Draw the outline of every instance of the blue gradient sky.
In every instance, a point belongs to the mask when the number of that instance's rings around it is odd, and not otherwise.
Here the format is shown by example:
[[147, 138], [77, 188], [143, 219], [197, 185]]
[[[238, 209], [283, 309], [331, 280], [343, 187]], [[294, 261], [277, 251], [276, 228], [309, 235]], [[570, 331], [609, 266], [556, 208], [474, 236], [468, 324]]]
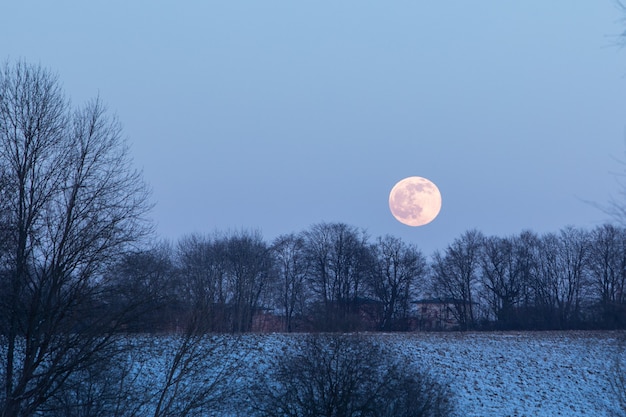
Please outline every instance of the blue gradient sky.
[[[527, 228], [540, 233], [571, 225], [590, 228], [609, 219], [605, 214], [581, 200], [603, 203], [620, 190], [611, 173], [623, 170], [618, 162], [626, 148], [626, 51], [614, 45], [625, 26], [613, 0], [435, 1], [320, 1], [116, 1], [54, 1], [4, 2], [0, 16], [0, 58], [41, 63], [58, 73], [68, 95], [77, 104], [99, 94], [121, 120], [131, 143], [133, 157], [153, 189], [158, 235], [174, 240], [185, 233], [244, 228], [259, 229], [268, 240], [282, 233], [302, 230], [315, 223], [337, 221], [367, 229], [372, 236], [391, 234], [420, 246], [427, 254], [444, 247], [466, 230], [476, 228], [487, 234], [510, 235]], [[412, 228], [398, 223], [388, 211], [388, 193], [396, 181], [415, 174], [435, 181], [444, 196], [440, 216], [427, 226]]]

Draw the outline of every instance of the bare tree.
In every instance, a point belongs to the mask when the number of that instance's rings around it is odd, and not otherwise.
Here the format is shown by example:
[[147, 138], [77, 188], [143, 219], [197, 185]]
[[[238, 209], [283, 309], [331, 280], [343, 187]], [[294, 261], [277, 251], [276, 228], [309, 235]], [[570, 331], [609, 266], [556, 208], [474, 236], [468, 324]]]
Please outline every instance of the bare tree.
[[626, 323], [626, 231], [622, 228], [609, 224], [605, 224], [594, 229], [591, 233], [589, 267], [591, 278], [590, 286], [594, 297], [599, 303], [601, 323], [605, 326], [612, 327], [623, 327]]
[[539, 273], [540, 245], [540, 237], [535, 233], [527, 230], [520, 233], [516, 240], [516, 255], [519, 271], [519, 278], [522, 283], [520, 298], [520, 307], [518, 310], [519, 314], [516, 319], [520, 326], [526, 328], [533, 328], [538, 321], [543, 320], [543, 317], [537, 315], [535, 306], [536, 296], [534, 284], [537, 280]]
[[124, 330], [128, 332], [145, 332], [166, 331], [176, 329], [176, 321], [180, 311], [180, 305], [177, 298], [177, 276], [173, 262], [173, 250], [169, 242], [163, 241], [145, 249], [130, 252], [120, 257], [104, 274], [109, 290], [104, 301], [109, 309], [123, 309], [129, 305], [136, 305], [132, 318], [125, 326]]
[[2, 383], [4, 396], [0, 409], [4, 417], [33, 415], [64, 383], [72, 373], [85, 369], [111, 341], [112, 332], [121, 322], [121, 316], [114, 317], [104, 308], [98, 308], [105, 287], [100, 279], [102, 269], [150, 231], [144, 216], [149, 209], [148, 192], [139, 172], [133, 169], [118, 121], [107, 113], [102, 103], [97, 99], [73, 112], [64, 97], [56, 77], [41, 67], [20, 62], [14, 65], [7, 64], [0, 72], [0, 168], [6, 179], [2, 192], [9, 233], [5, 276], [6, 300], [1, 306], [2, 327], [6, 342], [2, 359], [5, 370]]
[[276, 259], [276, 266], [278, 278], [278, 303], [283, 311], [285, 323], [284, 331], [291, 332], [294, 328], [294, 316], [303, 314], [305, 301], [305, 287], [307, 275], [310, 268], [305, 249], [305, 241], [302, 236], [291, 233], [292, 234], [282, 235], [276, 238], [272, 245], [272, 250]]
[[275, 278], [273, 261], [269, 247], [258, 232], [239, 232], [226, 238], [226, 252], [229, 265], [229, 279], [232, 290], [232, 304], [233, 310], [232, 331], [236, 333], [249, 331], [252, 327], [253, 315], [262, 307], [261, 303], [267, 301], [268, 292]]
[[407, 358], [398, 357], [376, 343], [355, 335], [335, 335], [331, 336], [309, 335], [299, 342], [289, 354], [275, 358], [272, 368], [260, 378], [252, 391], [252, 402], [262, 416], [292, 416], [363, 417], [444, 416], [453, 415], [454, 403], [449, 390], [417, 365], [411, 365]]
[[476, 308], [479, 265], [481, 246], [485, 237], [475, 229], [466, 232], [447, 247], [443, 256], [439, 251], [435, 252], [432, 265], [433, 271], [433, 290], [438, 297], [448, 299], [455, 307], [453, 311], [460, 326], [464, 330], [476, 326], [477, 314]]
[[397, 237], [386, 236], [378, 239], [375, 246], [376, 260], [376, 270], [371, 276], [370, 284], [374, 295], [382, 304], [383, 310], [380, 326], [381, 330], [406, 330], [411, 298], [415, 295], [417, 283], [423, 283], [426, 272], [426, 260], [423, 254], [417, 247], [405, 243]]
[[249, 331], [252, 326], [253, 317], [261, 307], [261, 302], [267, 302], [268, 291], [274, 283], [274, 268], [271, 250], [258, 232], [243, 231], [221, 236], [207, 237], [196, 235], [185, 237], [179, 242], [177, 261], [180, 277], [180, 290], [186, 300], [187, 310], [192, 311], [200, 307], [208, 311], [205, 321], [205, 331], [228, 331], [237, 333]]
[[318, 327], [325, 330], [352, 330], [358, 326], [357, 312], [359, 299], [365, 294], [366, 279], [373, 266], [373, 259], [370, 247], [367, 243], [367, 235], [355, 228], [342, 223], [321, 223], [313, 226], [305, 232], [306, 247], [307, 255], [310, 261], [310, 285], [319, 302]]
[[212, 238], [208, 236], [191, 235], [182, 238], [178, 243], [177, 258], [178, 273], [180, 280], [178, 287], [177, 295], [183, 310], [192, 311], [200, 307], [207, 309], [207, 316], [205, 320], [206, 331], [228, 331], [230, 319], [227, 304], [231, 297], [231, 291], [228, 280], [229, 266], [225, 239]]
[[536, 291], [539, 296], [537, 300], [545, 309], [549, 327], [565, 328], [577, 325], [581, 319], [581, 303], [583, 299], [584, 291], [588, 286], [587, 266], [590, 249], [588, 234], [582, 230], [569, 227], [561, 230], [559, 234], [547, 234], [541, 238], [541, 255], [539, 259], [540, 273]]
[[516, 238], [509, 238], [489, 237], [484, 240], [481, 256], [481, 276], [482, 286], [485, 290], [487, 300], [498, 324], [502, 328], [518, 327], [517, 316], [514, 309], [521, 301], [521, 296], [525, 283], [523, 277], [525, 261], [519, 257], [527, 255], [520, 248], [521, 241]]

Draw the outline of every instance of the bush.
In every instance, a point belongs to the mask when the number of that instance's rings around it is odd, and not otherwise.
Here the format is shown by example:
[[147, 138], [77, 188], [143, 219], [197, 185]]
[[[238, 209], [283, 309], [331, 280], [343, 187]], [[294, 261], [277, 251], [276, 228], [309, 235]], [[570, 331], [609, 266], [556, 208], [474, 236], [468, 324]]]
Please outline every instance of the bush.
[[390, 417], [418, 416], [429, 417], [440, 417], [452, 415], [454, 409], [449, 390], [429, 374], [401, 355], [397, 355], [361, 336], [347, 335], [310, 335], [299, 341], [291, 354], [275, 356], [272, 370], [259, 379], [253, 390], [253, 401], [259, 413], [265, 416]]

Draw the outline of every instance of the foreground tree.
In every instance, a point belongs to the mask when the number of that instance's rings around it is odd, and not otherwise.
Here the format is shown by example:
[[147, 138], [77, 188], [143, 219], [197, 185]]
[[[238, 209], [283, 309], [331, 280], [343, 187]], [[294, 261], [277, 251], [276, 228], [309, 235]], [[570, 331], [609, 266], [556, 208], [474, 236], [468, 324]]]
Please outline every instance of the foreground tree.
[[618, 417], [626, 417], [626, 340], [623, 333], [616, 338], [612, 358], [608, 358], [606, 370], [604, 374], [611, 389], [608, 393], [609, 397], [607, 410], [607, 415]]
[[[234, 336], [217, 336], [207, 334], [205, 321], [211, 319], [211, 306], [200, 300], [194, 300], [195, 309], [187, 319], [183, 333], [172, 336], [169, 340], [169, 349], [164, 353], [166, 357], [163, 375], [152, 381], [151, 395], [144, 397], [151, 409], [150, 414], [155, 417], [183, 417], [223, 412], [222, 408], [236, 392], [236, 380], [240, 369], [245, 363], [239, 340]], [[139, 413], [132, 416], [148, 415], [146, 413]]]
[[149, 209], [148, 192], [139, 172], [133, 169], [118, 121], [107, 113], [99, 99], [73, 111], [63, 95], [57, 78], [42, 67], [21, 63], [7, 64], [0, 72], [0, 171], [3, 175], [1, 211], [8, 241], [3, 254], [2, 286], [5, 294], [0, 309], [1, 330], [6, 348], [1, 351], [4, 370], [2, 377], [3, 394], [0, 405], [1, 416], [32, 416], [50, 397], [63, 388], [63, 383], [75, 372], [85, 369], [102, 357], [99, 353], [112, 345], [112, 336], [127, 312], [127, 308], [110, 311], [100, 304], [108, 287], [100, 274], [108, 263], [122, 255], [150, 231], [144, 216]]
[[297, 416], [362, 417], [445, 416], [452, 415], [454, 407], [449, 390], [426, 372], [415, 366], [407, 366], [407, 358], [394, 356], [380, 345], [362, 337], [351, 335], [334, 335], [328, 336], [310, 335], [303, 339], [286, 358], [283, 353], [274, 361], [272, 370], [264, 377], [260, 379], [252, 391], [252, 402], [263, 416]]

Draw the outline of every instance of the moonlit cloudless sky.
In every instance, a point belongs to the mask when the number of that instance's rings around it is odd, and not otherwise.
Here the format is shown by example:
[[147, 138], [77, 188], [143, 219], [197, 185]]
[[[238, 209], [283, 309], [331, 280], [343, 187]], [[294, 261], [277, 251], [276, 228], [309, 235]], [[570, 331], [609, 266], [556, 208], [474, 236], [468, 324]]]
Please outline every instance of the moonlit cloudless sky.
[[[259, 229], [268, 242], [282, 233], [299, 232], [318, 222], [343, 222], [367, 230], [372, 237], [390, 234], [417, 245], [427, 254], [445, 247], [467, 230], [475, 228], [487, 234], [505, 236], [529, 229], [540, 233], [556, 231], [567, 225], [591, 228], [611, 219], [585, 200], [603, 204], [620, 191], [613, 174], [624, 169], [618, 162], [626, 149], [626, 51], [615, 45], [624, 28], [623, 15], [612, 0], [344, 1], [58, 1], [5, 1], [0, 10], [0, 58], [39, 63], [57, 73], [74, 105], [99, 95], [123, 123], [135, 162], [152, 188], [158, 236], [174, 240], [187, 233], [247, 229]], [[429, 178], [440, 188], [444, 202], [438, 219], [416, 229], [398, 223], [388, 210], [388, 192], [399, 179], [415, 175]]]

